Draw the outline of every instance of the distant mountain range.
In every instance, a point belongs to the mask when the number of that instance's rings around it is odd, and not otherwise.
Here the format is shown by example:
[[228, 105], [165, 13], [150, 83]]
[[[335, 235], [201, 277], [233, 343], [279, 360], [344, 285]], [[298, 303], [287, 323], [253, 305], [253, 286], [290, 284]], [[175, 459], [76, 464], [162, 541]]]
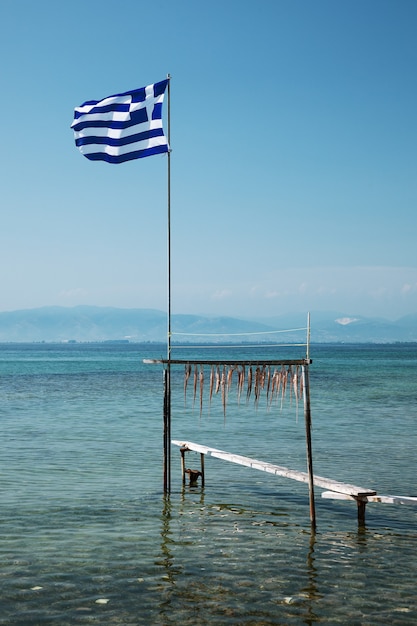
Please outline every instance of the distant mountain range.
[[[151, 309], [128, 309], [88, 306], [70, 307], [46, 307], [8, 312], [0, 312], [0, 342], [90, 342], [113, 341], [148, 342], [166, 342], [167, 316], [163, 311]], [[252, 342], [304, 342], [306, 337], [306, 315], [283, 315], [270, 318], [244, 319], [229, 317], [215, 317], [196, 315], [173, 314], [171, 320], [173, 342]], [[311, 343], [332, 343], [336, 342], [365, 343], [417, 342], [417, 314], [409, 315], [392, 322], [381, 318], [369, 318], [333, 312], [312, 312], [311, 317]], [[303, 329], [292, 332], [282, 332], [290, 329]], [[210, 336], [217, 333], [222, 336]], [[271, 331], [282, 331], [276, 334]], [[185, 333], [178, 336], [174, 333]]]

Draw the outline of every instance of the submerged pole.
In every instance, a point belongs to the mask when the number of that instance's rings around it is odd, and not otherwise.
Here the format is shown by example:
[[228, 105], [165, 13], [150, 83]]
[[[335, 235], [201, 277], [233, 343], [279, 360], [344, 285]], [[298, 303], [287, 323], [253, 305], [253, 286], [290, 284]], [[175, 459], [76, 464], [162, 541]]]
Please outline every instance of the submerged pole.
[[170, 490], [171, 472], [170, 445], [171, 438], [170, 409], [170, 392], [169, 371], [166, 367], [163, 372], [164, 393], [163, 416], [163, 484], [164, 494], [168, 494]]
[[309, 374], [308, 363], [306, 362], [302, 367], [303, 384], [304, 406], [305, 425], [306, 433], [306, 441], [307, 463], [309, 483], [310, 515], [310, 519], [313, 532], [316, 530], [316, 520], [314, 494], [314, 483], [311, 436], [311, 419], [310, 396]]

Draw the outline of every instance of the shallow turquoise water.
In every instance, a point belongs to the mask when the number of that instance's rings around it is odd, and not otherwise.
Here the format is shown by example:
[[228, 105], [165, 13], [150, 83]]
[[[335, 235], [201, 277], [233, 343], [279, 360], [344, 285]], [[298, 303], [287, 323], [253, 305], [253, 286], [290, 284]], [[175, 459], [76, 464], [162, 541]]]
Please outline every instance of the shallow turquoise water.
[[[181, 486], [179, 449], [172, 449], [172, 491], [169, 498], [162, 494], [162, 366], [142, 364], [143, 358], [164, 357], [164, 348], [147, 345], [0, 345], [1, 495], [0, 536], [0, 624], [231, 624], [417, 624], [417, 507], [368, 504], [366, 527], [358, 530], [355, 503], [324, 500], [316, 488], [317, 534], [311, 534], [307, 486], [214, 459], [206, 459], [206, 487]], [[383, 494], [417, 495], [415, 450], [417, 441], [417, 346], [312, 346], [311, 380], [314, 473], [371, 488]], [[268, 410], [262, 397], [256, 410], [252, 402], [238, 404], [231, 392], [225, 421], [219, 397], [200, 414], [197, 397], [194, 409], [191, 389], [184, 407], [183, 371], [180, 366], [173, 371], [173, 438], [190, 440], [305, 471], [305, 440], [303, 416], [289, 400]], [[199, 456], [188, 453], [188, 465], [199, 468]], [[244, 349], [221, 357], [240, 358]]]

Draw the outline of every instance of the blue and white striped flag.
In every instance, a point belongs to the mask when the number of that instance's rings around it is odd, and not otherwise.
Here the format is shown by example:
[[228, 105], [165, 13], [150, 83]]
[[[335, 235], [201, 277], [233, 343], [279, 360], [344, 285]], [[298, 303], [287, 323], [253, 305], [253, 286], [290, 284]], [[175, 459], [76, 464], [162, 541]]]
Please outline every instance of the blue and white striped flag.
[[110, 96], [100, 101], [88, 101], [74, 109], [74, 120], [71, 126], [74, 131], [76, 145], [84, 156], [91, 160], [101, 160], [116, 164], [169, 151], [168, 143], [163, 131], [162, 120], [162, 106], [168, 79], [136, 90]]

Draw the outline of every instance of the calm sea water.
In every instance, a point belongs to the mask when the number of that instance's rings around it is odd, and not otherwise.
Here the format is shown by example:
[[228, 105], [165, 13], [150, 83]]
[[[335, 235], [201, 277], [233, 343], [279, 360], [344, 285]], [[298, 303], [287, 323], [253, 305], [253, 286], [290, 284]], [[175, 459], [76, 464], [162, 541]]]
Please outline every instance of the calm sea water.
[[[417, 624], [417, 506], [367, 504], [366, 527], [358, 529], [355, 503], [320, 499], [321, 490], [316, 488], [317, 534], [310, 529], [307, 485], [213, 459], [206, 458], [206, 487], [182, 487], [179, 448], [172, 449], [172, 491], [169, 497], [162, 496], [162, 365], [145, 365], [142, 359], [165, 357], [165, 349], [151, 344], [0, 345], [1, 504], [0, 517], [0, 624], [196, 625], [201, 624]], [[380, 494], [417, 496], [416, 473], [417, 423], [417, 345], [347, 346], [312, 346], [311, 391], [314, 471], [320, 475], [378, 490]], [[238, 405], [234, 392], [229, 395], [226, 419], [218, 395], [209, 409], [206, 397], [201, 416], [198, 396], [193, 409], [192, 384], [184, 405], [183, 367], [173, 367], [173, 438], [189, 440], [306, 471], [304, 415], [289, 399], [268, 409], [265, 398]], [[188, 351], [187, 358], [241, 358], [249, 352], [235, 349], [219, 354]], [[281, 358], [282, 353], [265, 349], [251, 357]], [[187, 465], [199, 469], [199, 455], [187, 454]]]

